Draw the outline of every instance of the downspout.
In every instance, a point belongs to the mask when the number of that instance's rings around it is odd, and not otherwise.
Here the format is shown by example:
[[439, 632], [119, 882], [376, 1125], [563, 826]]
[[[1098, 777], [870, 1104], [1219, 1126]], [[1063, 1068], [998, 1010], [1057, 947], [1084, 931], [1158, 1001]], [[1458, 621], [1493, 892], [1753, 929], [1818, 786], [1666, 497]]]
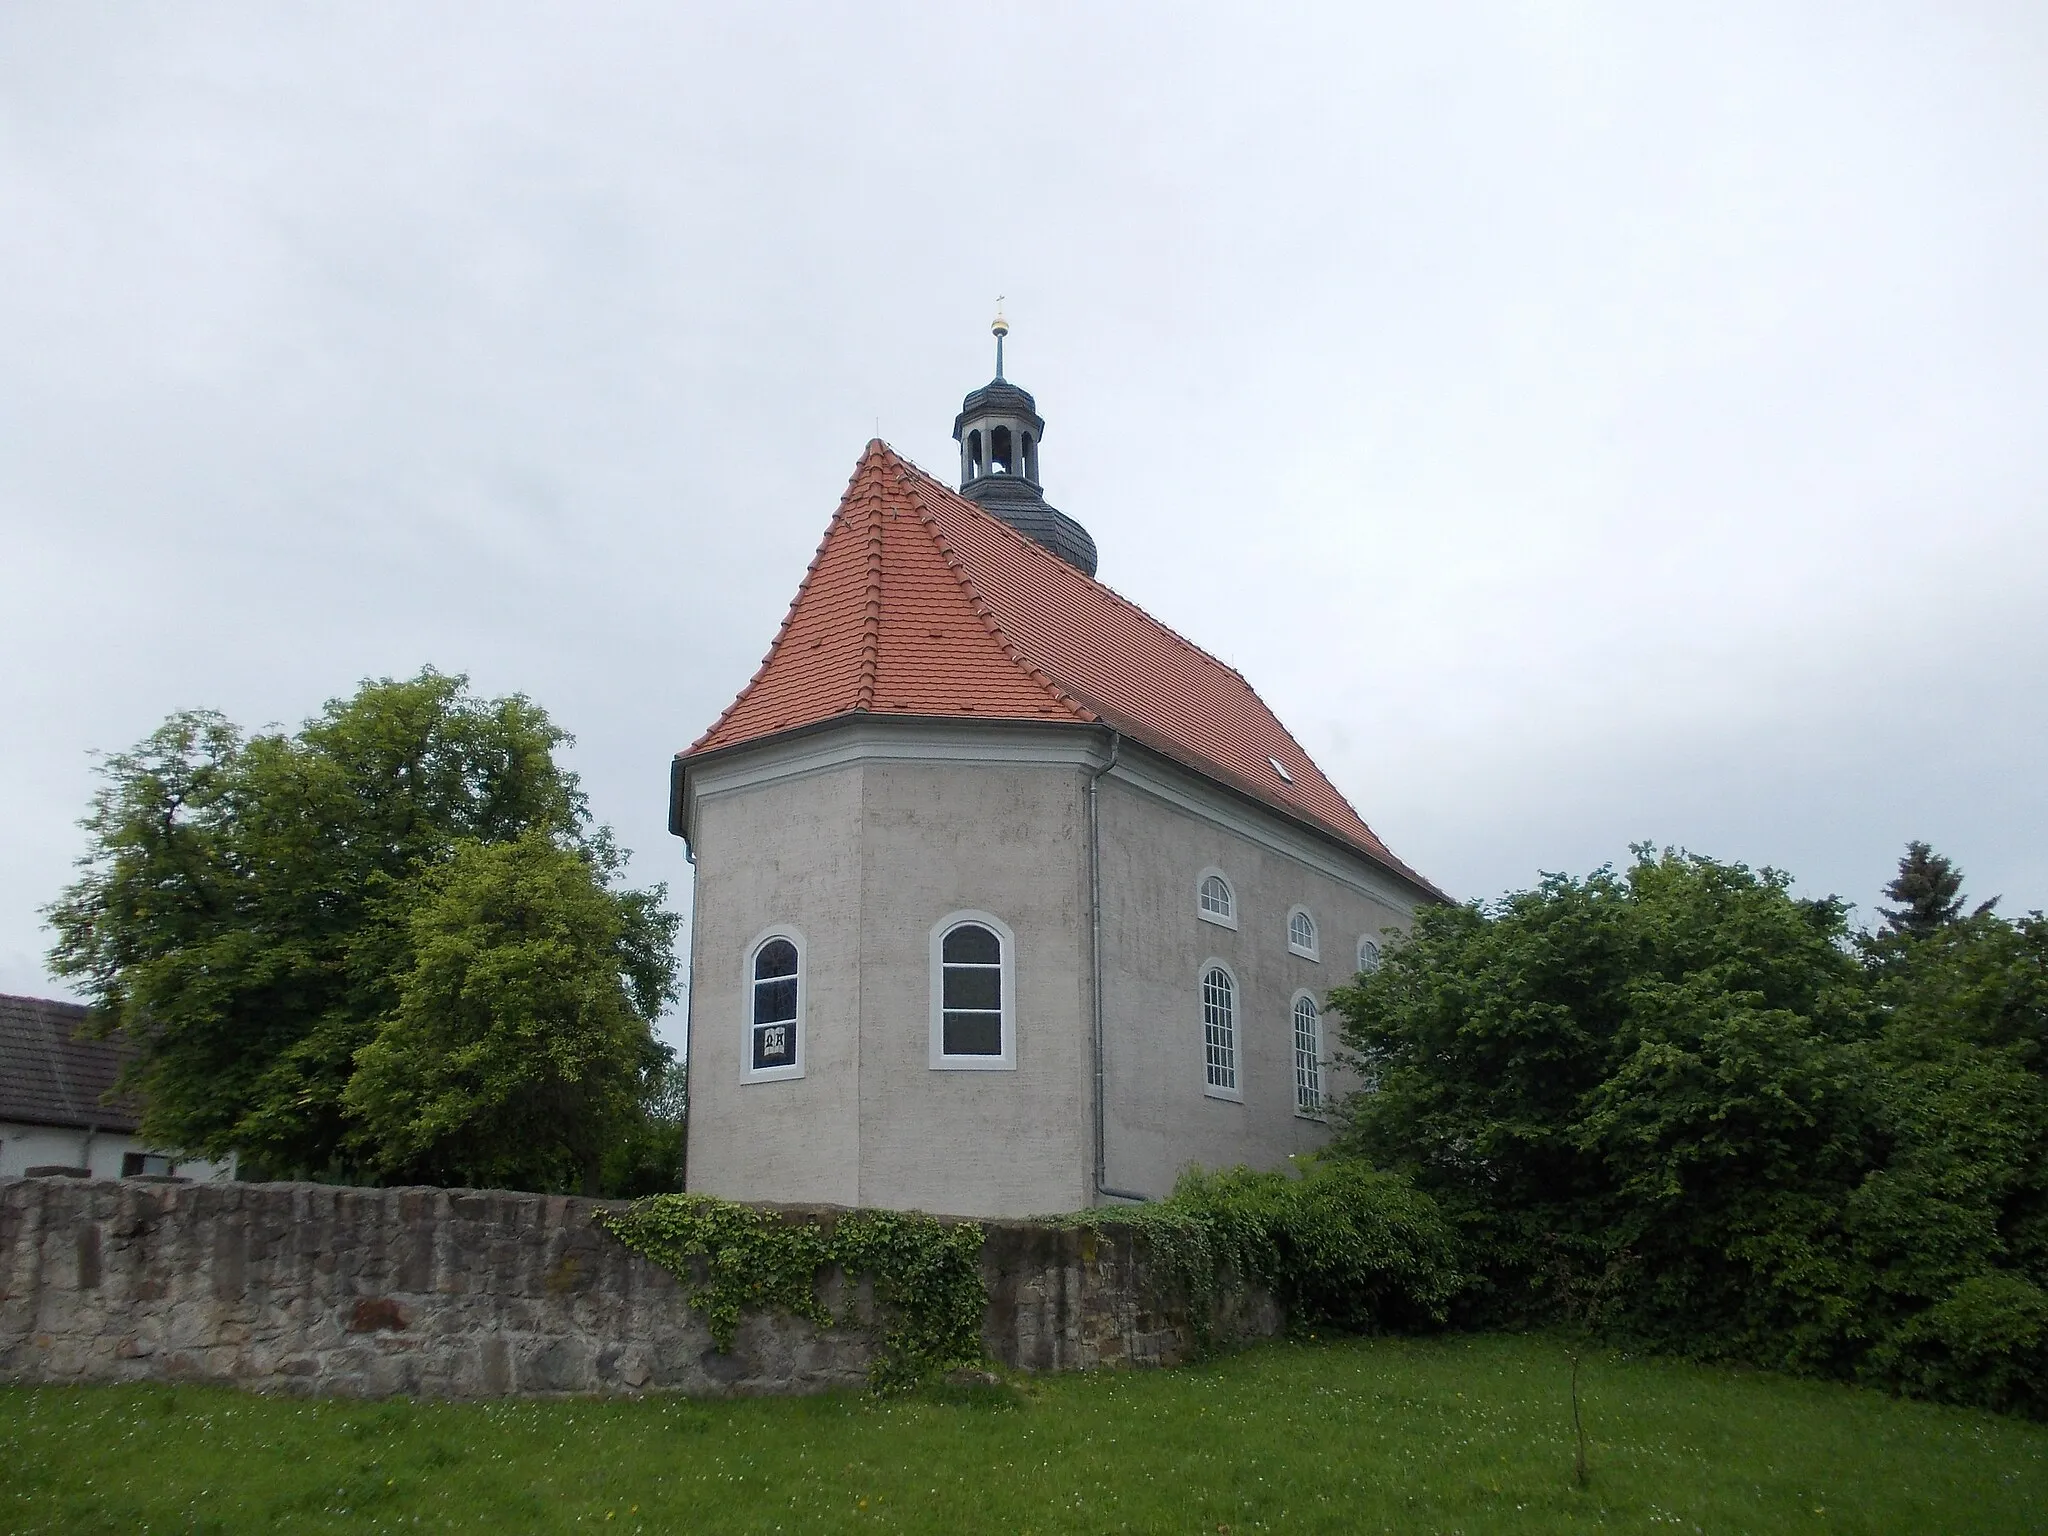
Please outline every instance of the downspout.
[[[683, 1158], [678, 1181], [683, 1190], [688, 1191], [688, 1177], [690, 1112], [693, 1104], [692, 1081], [694, 1066], [694, 976], [695, 942], [699, 916], [697, 909], [698, 888], [693, 877], [692, 886], [691, 936], [686, 955], [687, 967], [685, 979], [684, 1118]], [[685, 838], [684, 843], [686, 860], [694, 872], [697, 864], [692, 844]]]
[[694, 968], [696, 932], [698, 924], [697, 902], [698, 892], [694, 876], [697, 864], [688, 830], [686, 814], [686, 782], [680, 760], [672, 760], [671, 783], [670, 832], [683, 840], [686, 861], [693, 871], [692, 887], [691, 938], [686, 955], [684, 1076], [685, 1124], [682, 1166], [678, 1170], [678, 1183], [688, 1191], [688, 1164], [690, 1120], [693, 1103], [692, 1087], [693, 1063]]
[[1121, 734], [1111, 729], [1109, 756], [1103, 767], [1089, 776], [1086, 799], [1090, 850], [1090, 879], [1093, 1093], [1093, 1188], [1098, 1196], [1142, 1202], [1150, 1198], [1141, 1193], [1113, 1188], [1106, 1185], [1106, 1082], [1100, 850], [1098, 799], [1098, 782], [1116, 767], [1121, 747]]

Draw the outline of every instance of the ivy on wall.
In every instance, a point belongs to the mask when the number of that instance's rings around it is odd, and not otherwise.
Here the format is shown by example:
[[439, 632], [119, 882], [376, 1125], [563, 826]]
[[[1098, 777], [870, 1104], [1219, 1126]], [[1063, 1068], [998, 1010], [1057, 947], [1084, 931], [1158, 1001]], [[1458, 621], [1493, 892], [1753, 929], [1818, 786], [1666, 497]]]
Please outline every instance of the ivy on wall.
[[976, 1222], [945, 1222], [919, 1213], [861, 1210], [830, 1217], [794, 1218], [707, 1196], [671, 1194], [647, 1197], [622, 1210], [599, 1212], [598, 1223], [623, 1245], [672, 1273], [684, 1284], [721, 1350], [730, 1349], [743, 1312], [781, 1310], [827, 1327], [843, 1322], [818, 1297], [818, 1281], [827, 1269], [838, 1267], [851, 1284], [868, 1277], [884, 1326], [883, 1346], [870, 1368], [870, 1383], [878, 1390], [900, 1389], [948, 1368], [979, 1363], [983, 1355], [981, 1328], [989, 1298], [978, 1267], [985, 1233]]

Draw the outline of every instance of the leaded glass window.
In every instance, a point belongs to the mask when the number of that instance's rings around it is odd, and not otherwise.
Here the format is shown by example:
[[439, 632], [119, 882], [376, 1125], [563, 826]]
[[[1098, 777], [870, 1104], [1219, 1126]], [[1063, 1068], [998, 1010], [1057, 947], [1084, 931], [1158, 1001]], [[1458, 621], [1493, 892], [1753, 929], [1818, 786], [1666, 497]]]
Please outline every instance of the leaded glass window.
[[756, 952], [753, 967], [752, 1006], [750, 1032], [750, 1068], [756, 1072], [795, 1067], [798, 1063], [799, 997], [799, 954], [794, 942], [778, 936], [763, 943]]

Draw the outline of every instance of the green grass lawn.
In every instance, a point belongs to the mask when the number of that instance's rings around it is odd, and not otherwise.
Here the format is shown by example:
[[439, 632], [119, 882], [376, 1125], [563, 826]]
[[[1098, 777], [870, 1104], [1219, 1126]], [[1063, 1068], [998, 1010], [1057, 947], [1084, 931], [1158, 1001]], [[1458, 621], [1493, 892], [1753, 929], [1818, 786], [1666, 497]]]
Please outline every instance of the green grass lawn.
[[708, 1403], [671, 1399], [490, 1404], [305, 1402], [190, 1387], [0, 1388], [0, 1531], [334, 1531], [392, 1527], [488, 1531], [1355, 1532], [1635, 1530], [1937, 1532], [2048, 1531], [2048, 1427], [1763, 1374], [1601, 1356], [1583, 1374], [1593, 1473], [1587, 1490], [1573, 1487], [1567, 1354], [1556, 1340], [1489, 1336], [1280, 1344], [1183, 1370], [1030, 1379], [1015, 1387], [949, 1389], [886, 1401], [857, 1396]]

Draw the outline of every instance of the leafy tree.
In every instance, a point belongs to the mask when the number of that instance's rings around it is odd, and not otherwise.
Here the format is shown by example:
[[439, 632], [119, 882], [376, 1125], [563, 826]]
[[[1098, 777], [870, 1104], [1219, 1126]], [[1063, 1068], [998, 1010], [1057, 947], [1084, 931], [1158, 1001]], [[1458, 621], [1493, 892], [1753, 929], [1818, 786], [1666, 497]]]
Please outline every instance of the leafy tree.
[[[1899, 860], [1897, 877], [1886, 886], [1885, 894], [1902, 905], [1896, 908], [1878, 908], [1886, 920], [1884, 932], [1888, 935], [1925, 937], [1960, 918], [1964, 904], [1961, 894], [1962, 874], [1946, 856], [1934, 854], [1929, 844], [1917, 840], [1909, 842], [1907, 854]], [[1979, 915], [1992, 911], [1999, 898], [1995, 897], [1977, 907]]]
[[1885, 1025], [1875, 1048], [1884, 1096], [1879, 1112], [1885, 1155], [1849, 1198], [1845, 1217], [1870, 1281], [1862, 1309], [1873, 1346], [1861, 1373], [1893, 1385], [1988, 1406], [2048, 1411], [2048, 922], [2039, 913], [2009, 923], [1981, 909], [1891, 953], [1872, 951], [1871, 986]]
[[[426, 670], [413, 679], [369, 682], [289, 735], [278, 730], [249, 737], [211, 711], [175, 714], [133, 750], [108, 757], [85, 826], [90, 840], [80, 879], [47, 911], [57, 936], [51, 964], [89, 992], [101, 1025], [137, 1043], [148, 1138], [197, 1152], [239, 1151], [270, 1170], [360, 1178], [385, 1165], [358, 1136], [345, 1096], [358, 1056], [395, 1012], [418, 968], [416, 908], [447, 893], [432, 877], [470, 844], [508, 844], [532, 834], [581, 859], [598, 883], [611, 879], [621, 862], [603, 829], [593, 829], [577, 780], [553, 760], [568, 737], [524, 696], [478, 699], [463, 678]], [[616, 894], [632, 955], [657, 959], [656, 992], [671, 985], [673, 916], [660, 911], [661, 889]], [[633, 1000], [650, 1017], [644, 986]]]
[[1461, 1230], [1478, 1283], [1462, 1300], [1467, 1319], [1557, 1318], [1565, 1302], [1558, 1275], [1615, 1277], [1601, 1310], [1608, 1330], [1656, 1346], [1869, 1379], [1920, 1392], [2048, 1413], [2048, 921], [1956, 916], [1922, 939], [1856, 946], [1840, 902], [1795, 899], [1785, 875], [1639, 847], [1633, 867], [1574, 880], [1560, 875], [1494, 904], [1426, 911], [1381, 969], [1332, 995], [1347, 1052], [1370, 1084], [1344, 1104], [1344, 1149], [1414, 1178]]
[[649, 1195], [679, 1192], [684, 1188], [687, 1118], [687, 1065], [670, 1055], [657, 1065], [643, 1068], [635, 1117], [628, 1129], [606, 1152], [601, 1174], [601, 1193], [612, 1198], [636, 1198]]
[[360, 1050], [343, 1096], [351, 1148], [383, 1177], [397, 1181], [551, 1188], [576, 1183], [595, 1195], [605, 1152], [633, 1126], [642, 1075], [662, 1070], [670, 1053], [652, 1039], [648, 1025], [666, 997], [672, 969], [643, 892], [619, 897], [605, 889], [587, 850], [561, 847], [543, 833], [529, 832], [510, 843], [459, 842], [448, 862], [422, 874], [409, 918], [411, 967], [397, 979], [395, 1004]]
[[1563, 1256], [1577, 1272], [1600, 1273], [1627, 1251], [1651, 1280], [1630, 1299], [1635, 1330], [1670, 1342], [1691, 1332], [1707, 1310], [1732, 1335], [1759, 1328], [1778, 1288], [1758, 1280], [1792, 1260], [1752, 1246], [1783, 1229], [1817, 1176], [1858, 1162], [1857, 1115], [1842, 1110], [1864, 1090], [1845, 1044], [1869, 1032], [1841, 903], [1791, 898], [1784, 875], [1643, 848], [1625, 876], [1604, 868], [1582, 881], [1557, 875], [1496, 905], [1428, 910], [1379, 971], [1333, 993], [1346, 1046], [1376, 1086], [1346, 1103], [1347, 1143], [1381, 1165], [1408, 1171], [1472, 1234], [1485, 1287], [1474, 1302], [1513, 1312]]

